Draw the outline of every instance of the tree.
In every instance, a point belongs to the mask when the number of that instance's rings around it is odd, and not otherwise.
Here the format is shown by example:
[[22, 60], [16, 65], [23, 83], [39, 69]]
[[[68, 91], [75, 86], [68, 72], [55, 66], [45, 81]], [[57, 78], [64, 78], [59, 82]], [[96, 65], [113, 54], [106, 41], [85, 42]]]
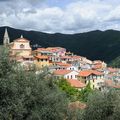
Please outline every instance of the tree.
[[0, 46], [0, 77], [6, 77], [10, 75], [10, 72], [15, 72], [13, 71], [14, 69], [14, 65], [16, 65], [16, 62], [15, 61], [11, 61], [9, 58], [9, 53], [8, 49], [3, 47], [4, 46]]
[[120, 90], [114, 90], [113, 92], [114, 96], [110, 96], [114, 98], [113, 103], [113, 115], [111, 116], [113, 116], [112, 119], [113, 120], [120, 120]]
[[118, 68], [120, 67], [120, 56], [117, 57], [109, 63], [109, 67], [110, 66]]
[[67, 111], [67, 100], [66, 95], [62, 92], [54, 85], [53, 80], [52, 78], [46, 79], [45, 76], [44, 72], [40, 74], [36, 75], [33, 71], [29, 72], [25, 71], [22, 69], [20, 69], [20, 66], [16, 65], [16, 62], [9, 59], [9, 52], [5, 49], [0, 49], [0, 119], [3, 120], [52, 120], [62, 120], [65, 118], [65, 114]]
[[66, 93], [68, 98], [72, 101], [76, 101], [77, 100], [79, 95], [79, 91], [70, 85], [70, 83], [68, 83], [66, 79], [63, 78], [58, 80], [57, 79], [56, 83], [60, 89]]
[[88, 97], [87, 106], [87, 107], [84, 114], [84, 120], [120, 120], [120, 111], [119, 113], [120, 107], [120, 91], [112, 90], [108, 91], [110, 92], [104, 92], [96, 91]]
[[91, 94], [93, 91], [91, 87], [90, 86], [90, 81], [85, 88], [80, 91], [80, 100], [84, 102], [88, 102], [87, 101], [89, 94]]

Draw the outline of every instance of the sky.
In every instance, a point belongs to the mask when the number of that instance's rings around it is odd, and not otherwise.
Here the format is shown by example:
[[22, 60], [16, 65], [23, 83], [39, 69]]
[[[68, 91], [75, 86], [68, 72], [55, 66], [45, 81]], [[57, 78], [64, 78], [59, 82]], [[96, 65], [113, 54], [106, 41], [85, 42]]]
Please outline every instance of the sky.
[[106, 30], [111, 29], [120, 30], [120, 0], [0, 0], [0, 26], [8, 26], [20, 29], [40, 31], [50, 33], [63, 33], [67, 34], [80, 33], [96, 30]]

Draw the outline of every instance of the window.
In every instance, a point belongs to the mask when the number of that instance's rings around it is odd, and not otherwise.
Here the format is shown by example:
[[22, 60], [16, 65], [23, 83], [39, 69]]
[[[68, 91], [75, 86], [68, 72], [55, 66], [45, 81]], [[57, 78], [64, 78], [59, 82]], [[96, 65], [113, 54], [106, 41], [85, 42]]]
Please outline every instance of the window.
[[22, 43], [20, 46], [21, 50], [22, 49], [25, 47]]

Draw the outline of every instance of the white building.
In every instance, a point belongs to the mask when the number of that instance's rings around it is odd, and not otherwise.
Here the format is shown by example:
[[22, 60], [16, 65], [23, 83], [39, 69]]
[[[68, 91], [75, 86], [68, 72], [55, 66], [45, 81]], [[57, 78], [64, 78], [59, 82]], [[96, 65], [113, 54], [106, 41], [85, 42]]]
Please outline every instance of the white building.
[[80, 74], [76, 71], [68, 70], [57, 70], [55, 71], [54, 72], [54, 76], [57, 78], [72, 79], [78, 80], [77, 79], [77, 75]]

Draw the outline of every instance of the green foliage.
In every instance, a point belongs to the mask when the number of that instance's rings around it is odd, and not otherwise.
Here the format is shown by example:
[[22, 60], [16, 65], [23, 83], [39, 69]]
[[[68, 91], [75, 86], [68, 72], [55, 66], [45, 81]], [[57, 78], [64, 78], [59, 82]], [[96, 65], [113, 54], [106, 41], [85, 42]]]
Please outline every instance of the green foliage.
[[89, 94], [91, 94], [93, 91], [90, 86], [90, 83], [88, 83], [86, 87], [80, 91], [71, 86], [65, 79], [61, 79], [56, 82], [56, 83], [60, 89], [64, 91], [67, 95], [68, 98], [72, 101], [78, 101], [78, 100], [83, 102], [87, 102], [87, 101]]
[[120, 56], [118, 57], [113, 60], [112, 61], [109, 65], [109, 66], [117, 68], [120, 68]]
[[84, 120], [120, 120], [120, 111], [119, 113], [120, 107], [120, 91], [112, 90], [113, 91], [105, 92], [101, 92], [97, 91], [90, 95], [87, 102], [87, 107], [84, 114]]
[[93, 91], [91, 87], [90, 86], [90, 81], [85, 88], [80, 91], [80, 100], [84, 102], [87, 102], [89, 94], [91, 94]]
[[84, 110], [76, 109], [72, 109], [68, 112], [67, 117], [67, 119], [65, 120], [84, 120]]
[[10, 61], [9, 56], [9, 54], [8, 49], [7, 49], [2, 46], [0, 46], [0, 77], [7, 77], [10, 73], [11, 70], [13, 73], [13, 68], [15, 64], [15, 61]]
[[53, 83], [53, 79], [52, 78], [46, 79], [46, 75], [44, 72], [38, 75], [37, 75], [33, 72], [27, 72], [17, 67], [14, 63], [14, 61], [9, 60], [7, 51], [1, 49], [0, 54], [0, 120], [62, 120], [65, 118], [65, 114], [67, 111], [67, 100], [65, 94], [64, 94], [60, 91], [58, 89]]
[[79, 91], [73, 87], [64, 79], [59, 79], [61, 80], [56, 81], [56, 83], [60, 89], [66, 93], [68, 98], [72, 101], [78, 100], [77, 99], [79, 95]]

